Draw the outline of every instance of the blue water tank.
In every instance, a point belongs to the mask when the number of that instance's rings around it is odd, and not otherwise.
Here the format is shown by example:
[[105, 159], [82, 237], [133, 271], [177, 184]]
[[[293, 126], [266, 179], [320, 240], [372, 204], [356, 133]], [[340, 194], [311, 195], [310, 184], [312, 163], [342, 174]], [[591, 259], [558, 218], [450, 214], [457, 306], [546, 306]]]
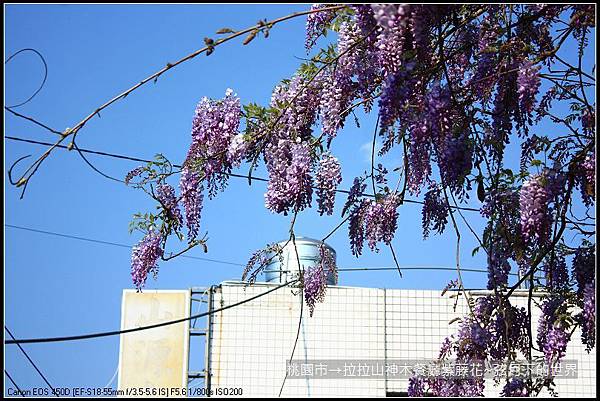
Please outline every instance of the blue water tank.
[[[298, 254], [296, 255], [293, 242], [287, 240], [277, 243], [282, 249], [282, 254], [283, 260], [281, 263], [279, 258], [274, 254], [270, 255], [272, 262], [265, 268], [263, 272], [266, 282], [275, 283], [284, 283], [292, 279], [292, 277], [297, 276], [298, 268], [298, 259], [304, 270], [315, 265], [320, 262], [320, 256], [319, 249], [322, 244], [330, 251], [335, 262], [336, 258], [336, 253], [334, 249], [325, 243], [319, 240], [303, 237], [296, 237], [295, 242]], [[327, 278], [327, 285], [337, 285], [337, 275], [331, 272]]]

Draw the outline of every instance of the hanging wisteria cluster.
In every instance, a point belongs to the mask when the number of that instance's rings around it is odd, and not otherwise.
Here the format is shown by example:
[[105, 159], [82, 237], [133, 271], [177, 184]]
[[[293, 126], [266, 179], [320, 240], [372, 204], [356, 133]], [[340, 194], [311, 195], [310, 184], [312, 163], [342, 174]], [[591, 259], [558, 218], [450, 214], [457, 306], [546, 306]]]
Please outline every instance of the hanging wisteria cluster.
[[314, 313], [316, 303], [323, 301], [326, 293], [327, 283], [330, 278], [337, 282], [337, 268], [334, 255], [323, 243], [319, 247], [319, 259], [317, 263], [309, 267], [304, 271], [303, 284], [304, 299], [309, 308], [310, 316]]
[[[229, 174], [247, 161], [251, 172], [262, 162], [268, 174], [264, 206], [273, 213], [296, 216], [316, 203], [319, 215], [333, 215], [336, 211], [336, 195], [342, 182], [342, 159], [334, 156], [333, 145], [344, 140], [343, 127], [357, 117], [355, 111], [377, 114], [376, 132], [358, 125], [358, 134], [383, 143], [373, 160], [372, 171], [354, 179], [341, 211], [347, 225], [350, 249], [357, 258], [363, 253], [365, 241], [371, 251], [379, 252], [382, 244], [391, 248], [398, 228], [398, 208], [406, 203], [407, 194], [421, 201], [423, 237], [443, 233], [450, 220], [458, 237], [457, 218], [462, 206], [480, 207], [479, 217], [486, 220], [481, 235], [472, 230], [488, 263], [487, 287], [492, 295], [475, 300], [471, 313], [463, 318], [456, 333], [442, 344], [441, 359], [453, 356], [462, 361], [531, 358], [534, 346], [550, 362], [562, 359], [577, 327], [589, 351], [595, 346], [595, 235], [595, 83], [593, 73], [587, 71], [586, 53], [595, 27], [595, 7], [588, 5], [482, 5], [314, 4], [307, 18], [305, 47], [310, 56], [291, 77], [276, 85], [267, 106], [242, 102], [230, 89], [220, 100], [204, 98], [198, 103], [192, 122], [192, 141], [179, 178], [179, 198], [166, 180], [173, 171], [152, 172], [152, 168], [138, 168], [129, 173], [125, 182], [143, 188], [160, 202], [160, 214], [140, 216], [136, 226], [146, 234], [131, 259], [135, 285], [141, 289], [149, 272], [156, 272], [158, 257], [163, 257], [166, 237], [174, 233], [182, 239], [185, 226], [189, 248], [199, 244], [200, 222], [205, 191], [210, 199], [226, 187]], [[483, 394], [483, 380], [414, 376], [409, 382], [409, 395], [474, 396]], [[321, 254], [321, 262], [298, 276], [311, 315], [325, 295], [327, 274], [336, 270], [329, 255]], [[503, 378], [501, 396], [530, 396], [552, 385], [552, 377], [542, 380], [515, 376]], [[532, 321], [531, 311], [511, 305], [510, 295], [523, 284], [545, 290], [539, 321]], [[281, 251], [270, 246], [253, 254], [243, 276], [251, 282]], [[399, 162], [392, 166], [375, 165], [375, 159], [392, 153]], [[318, 48], [321, 38], [335, 32], [337, 40]], [[521, 158], [504, 157], [509, 146], [521, 150]], [[538, 122], [551, 122], [553, 128], [544, 132]], [[518, 270], [521, 277], [514, 280], [509, 275]]]

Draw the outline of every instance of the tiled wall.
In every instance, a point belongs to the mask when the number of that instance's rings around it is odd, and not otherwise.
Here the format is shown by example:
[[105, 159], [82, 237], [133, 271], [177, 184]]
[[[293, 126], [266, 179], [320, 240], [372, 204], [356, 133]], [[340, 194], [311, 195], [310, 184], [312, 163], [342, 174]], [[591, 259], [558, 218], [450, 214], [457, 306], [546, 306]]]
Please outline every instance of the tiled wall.
[[[294, 355], [294, 360], [356, 360], [433, 359], [437, 357], [442, 340], [457, 329], [457, 323], [448, 325], [453, 318], [463, 316], [468, 308], [464, 297], [449, 293], [442, 297], [439, 291], [411, 290], [388, 290], [369, 288], [329, 287], [324, 303], [317, 305], [314, 315], [310, 318], [306, 304]], [[212, 375], [212, 388], [243, 388], [243, 396], [278, 396], [286, 373], [286, 362], [290, 357], [297, 336], [301, 303], [298, 295], [285, 288], [239, 306], [214, 314], [211, 331], [210, 368]], [[406, 381], [378, 379], [309, 379], [287, 378], [281, 396], [346, 396], [385, 396], [387, 392], [406, 392]], [[557, 390], [560, 396], [595, 396], [595, 350], [587, 355], [576, 331], [565, 359], [578, 359], [579, 375], [577, 379], [557, 379]], [[274, 287], [265, 283], [247, 287], [238, 283], [228, 282], [222, 284], [213, 297], [213, 308], [232, 304], [263, 292]], [[525, 307], [526, 297], [517, 295], [513, 297], [513, 304]], [[498, 395], [500, 389], [489, 383], [486, 387], [486, 394]], [[538, 316], [534, 313], [534, 323]]]

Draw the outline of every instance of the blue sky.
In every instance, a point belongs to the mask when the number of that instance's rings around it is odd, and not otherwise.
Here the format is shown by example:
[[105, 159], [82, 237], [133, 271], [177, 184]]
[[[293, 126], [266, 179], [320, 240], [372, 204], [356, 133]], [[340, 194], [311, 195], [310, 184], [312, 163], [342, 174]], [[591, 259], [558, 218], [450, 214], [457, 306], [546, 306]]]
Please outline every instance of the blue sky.
[[[224, 6], [194, 5], [99, 6], [43, 5], [10, 5], [5, 7], [5, 57], [26, 46], [42, 52], [49, 67], [47, 83], [35, 99], [17, 111], [33, 116], [59, 130], [72, 126], [108, 99], [164, 66], [203, 46], [203, 38], [223, 27], [244, 28], [264, 18], [269, 19], [307, 9], [308, 5], [246, 5]], [[218, 47], [210, 57], [201, 56], [180, 66], [104, 111], [101, 118], [93, 118], [77, 137], [79, 147], [145, 158], [161, 152], [174, 163], [182, 163], [189, 145], [191, 121], [196, 103], [204, 96], [219, 98], [231, 87], [244, 102], [268, 103], [273, 86], [293, 73], [304, 55], [304, 16], [276, 26], [268, 39], [259, 37], [246, 47], [236, 40]], [[57, 336], [118, 329], [122, 289], [131, 288], [129, 249], [51, 236], [7, 227], [5, 233], [5, 323], [16, 337]], [[5, 223], [124, 244], [134, 244], [140, 239], [138, 234], [128, 235], [128, 223], [135, 212], [153, 211], [154, 205], [143, 193], [106, 179], [91, 170], [75, 153], [57, 149], [34, 177], [23, 200], [19, 200], [20, 191], [5, 183]], [[232, 178], [227, 190], [205, 204], [201, 223], [209, 238], [209, 253], [204, 256], [199, 248], [189, 254], [245, 264], [251, 253], [269, 243], [287, 238], [290, 217], [271, 214], [264, 206], [265, 183]], [[79, 342], [24, 346], [55, 387], [103, 387], [113, 375], [118, 361], [118, 336]], [[455, 262], [455, 235], [450, 225], [444, 235], [422, 241], [421, 206], [406, 203], [400, 210], [399, 228], [394, 243], [400, 265], [454, 266]], [[215, 284], [225, 280], [240, 278], [242, 267], [178, 258], [161, 265], [158, 280], [148, 279], [148, 289], [176, 289]], [[375, 117], [359, 115], [362, 127], [357, 128], [350, 120], [331, 148], [343, 165], [343, 187], [348, 189], [354, 177], [370, 167], [369, 154]], [[405, 271], [402, 279], [395, 271], [341, 273], [340, 284], [369, 287], [440, 289], [457, 275], [453, 272]], [[11, 105], [27, 98], [38, 86], [43, 73], [41, 62], [30, 53], [22, 54], [6, 66], [6, 102]], [[393, 260], [385, 246], [379, 254], [367, 252], [358, 260], [351, 255], [345, 226], [327, 242], [336, 249], [339, 267], [393, 267]], [[296, 225], [296, 235], [321, 238], [340, 222], [341, 197], [333, 217], [321, 217], [312, 209], [300, 215]], [[23, 389], [44, 384], [14, 345], [5, 347], [7, 370]], [[5, 134], [53, 142], [52, 135], [25, 121], [6, 115]], [[90, 155], [90, 160], [104, 172], [121, 178], [138, 163]], [[462, 267], [485, 268], [483, 255], [470, 256], [476, 242], [462, 224], [461, 261]], [[43, 152], [40, 146], [5, 140], [5, 155], [7, 166], [21, 156]], [[464, 273], [466, 287], [485, 287], [486, 274]], [[483, 227], [477, 213], [467, 212], [473, 219], [475, 230]], [[197, 350], [191, 364], [201, 366], [201, 350]], [[265, 178], [264, 167], [255, 173]]]

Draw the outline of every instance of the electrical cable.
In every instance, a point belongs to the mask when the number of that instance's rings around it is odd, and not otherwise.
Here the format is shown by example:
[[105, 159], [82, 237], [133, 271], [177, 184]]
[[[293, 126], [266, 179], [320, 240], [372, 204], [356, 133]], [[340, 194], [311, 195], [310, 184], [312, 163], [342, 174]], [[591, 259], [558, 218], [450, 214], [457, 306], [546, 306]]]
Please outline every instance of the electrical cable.
[[5, 340], [5, 345], [18, 344], [16, 345], [27, 343], [41, 343], [58, 342], [82, 340], [96, 338], [118, 335], [161, 327], [184, 322], [194, 319], [214, 314], [247, 303], [256, 299], [267, 295], [270, 293], [294, 283], [299, 280], [295, 279], [277, 286], [269, 290], [246, 299], [229, 305], [206, 312], [179, 319], [159, 323], [151, 325], [128, 329], [79, 335], [58, 337], [22, 339]]
[[[126, 160], [142, 162], [148, 163], [150, 160], [135, 157], [92, 150], [88, 149], [78, 148], [79, 153], [87, 153], [116, 158]], [[41, 145], [52, 146], [63, 149], [69, 149], [69, 147], [64, 145], [40, 141], [25, 138], [10, 136], [5, 136], [6, 139], [28, 143]], [[269, 180], [265, 178], [250, 175], [246, 175], [231, 173], [227, 173], [223, 172], [222, 174], [232, 177], [256, 180], [254, 181], [268, 182]], [[450, 208], [459, 210], [479, 212], [479, 209], [459, 206], [450, 206]], [[404, 203], [423, 204], [423, 201], [408, 199], [404, 199]], [[341, 193], [350, 194], [350, 190], [340, 189], [336, 189], [335, 192]], [[362, 193], [363, 196], [373, 198], [376, 196], [366, 193]], [[183, 167], [181, 165], [173, 164], [173, 167], [179, 168]], [[313, 186], [314, 190], [319, 188]], [[106, 174], [102, 173], [100, 174], [104, 175]], [[109, 177], [111, 179], [115, 178]]]
[[12, 378], [6, 369], [4, 369], [4, 371], [6, 375], [9, 379], [11, 383], [15, 386], [19, 394], [23, 397], [25, 397], [25, 395], [23, 392]]
[[[5, 224], [6, 227], [43, 234], [84, 241], [106, 245], [114, 246], [131, 249], [134, 246], [95, 239], [90, 238], [78, 236], [37, 229], [9, 224]], [[246, 265], [232, 262], [223, 261], [215, 259], [186, 255], [185, 254], [180, 256], [182, 257], [197, 260], [205, 261], [215, 263], [239, 266], [244, 266]]]
[[[57, 397], [59, 396], [55, 389], [53, 387], [49, 382], [45, 376], [29, 356], [27, 353], [19, 343], [16, 343], [20, 350], [38, 373], [44, 381], [50, 388], [51, 389], [53, 394]], [[14, 341], [16, 339], [15, 338], [8, 328], [7, 326], [4, 326], [7, 332]]]

